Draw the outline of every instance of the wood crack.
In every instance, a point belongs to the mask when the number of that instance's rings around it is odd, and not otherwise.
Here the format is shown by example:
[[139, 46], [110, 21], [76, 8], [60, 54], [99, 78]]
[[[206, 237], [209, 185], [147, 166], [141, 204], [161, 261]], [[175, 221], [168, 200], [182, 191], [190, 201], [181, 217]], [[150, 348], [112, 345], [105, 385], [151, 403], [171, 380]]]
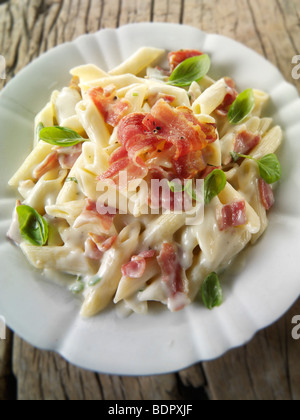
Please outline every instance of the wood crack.
[[295, 54], [300, 51], [297, 50], [297, 47], [293, 38], [291, 35], [289, 28], [289, 27], [287, 24], [286, 17], [283, 9], [279, 1], [277, 0], [275, 0], [278, 8], [279, 9], [283, 19], [283, 23], [285, 30], [285, 31], [288, 36], [289, 41], [290, 41], [292, 46], [293, 46], [295, 53]]
[[260, 42], [261, 47], [263, 51], [264, 56], [267, 57], [267, 51], [266, 51], [262, 36], [257, 24], [254, 12], [251, 4], [251, 0], [247, 0], [247, 2], [252, 19], [255, 32]]

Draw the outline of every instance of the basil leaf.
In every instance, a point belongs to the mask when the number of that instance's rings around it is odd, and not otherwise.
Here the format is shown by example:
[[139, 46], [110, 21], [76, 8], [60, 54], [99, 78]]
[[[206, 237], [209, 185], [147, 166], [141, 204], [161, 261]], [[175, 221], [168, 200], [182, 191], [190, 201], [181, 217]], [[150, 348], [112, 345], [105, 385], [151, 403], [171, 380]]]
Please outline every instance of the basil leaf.
[[280, 162], [275, 154], [269, 154], [258, 160], [250, 156], [245, 155], [234, 152], [232, 152], [231, 155], [235, 163], [240, 159], [238, 158], [244, 158], [254, 160], [257, 164], [259, 168], [260, 175], [268, 184], [272, 184], [280, 180], [282, 173]]
[[185, 60], [177, 66], [171, 75], [167, 83], [172, 85], [181, 87], [188, 86], [192, 84], [192, 82], [197, 81], [204, 77], [208, 72], [210, 68], [211, 64], [210, 58], [207, 54], [203, 54], [203, 55], [192, 57]]
[[56, 127], [50, 127], [42, 128], [39, 133], [39, 138], [43, 141], [53, 145], [64, 147], [70, 147], [87, 140], [82, 137], [75, 131], [65, 127], [54, 126]]
[[269, 154], [258, 160], [257, 159], [257, 163], [259, 167], [260, 175], [268, 184], [272, 184], [280, 180], [282, 172], [280, 163], [276, 155], [274, 154]]
[[214, 272], [210, 274], [209, 274], [205, 280], [202, 286], [201, 290], [201, 294], [204, 305], [210, 310], [211, 310], [215, 307], [220, 306], [223, 302], [223, 294], [221, 286], [218, 275]]
[[231, 106], [228, 113], [228, 118], [230, 123], [234, 124], [238, 124], [244, 120], [252, 111], [255, 105], [255, 100], [254, 96], [253, 89], [247, 89], [239, 95], [238, 96]]
[[199, 202], [203, 202], [202, 201], [197, 195], [197, 193], [193, 187], [193, 181], [191, 180], [189, 180], [184, 187], [180, 181], [179, 182], [171, 181], [172, 182], [167, 181], [170, 189], [173, 193], [187, 192], [188, 195], [194, 200]]
[[[202, 199], [198, 197], [196, 189], [194, 189], [193, 183], [192, 179], [191, 181], [190, 179], [185, 188], [185, 190], [192, 199], [198, 202], [203, 202], [203, 199]], [[203, 195], [202, 196], [203, 198]]]
[[171, 181], [172, 182], [168, 181], [167, 182], [170, 189], [173, 193], [183, 192], [185, 189], [185, 188], [179, 180], [179, 182]]
[[25, 205], [19, 205], [16, 209], [18, 215], [20, 232], [23, 239], [33, 245], [38, 246], [43, 246], [47, 243], [48, 239], [49, 232], [48, 225], [44, 218], [33, 208]]
[[215, 169], [205, 178], [204, 183], [204, 202], [205, 204], [209, 204], [213, 198], [219, 194], [225, 187], [227, 182], [225, 174], [222, 170], [216, 169]]

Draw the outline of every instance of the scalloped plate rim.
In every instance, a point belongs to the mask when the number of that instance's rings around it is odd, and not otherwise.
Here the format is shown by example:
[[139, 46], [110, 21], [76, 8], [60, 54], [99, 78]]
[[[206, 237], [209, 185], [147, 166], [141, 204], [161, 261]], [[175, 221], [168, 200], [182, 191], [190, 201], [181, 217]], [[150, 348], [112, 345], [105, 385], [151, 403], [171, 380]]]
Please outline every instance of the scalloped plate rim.
[[[161, 359], [153, 358], [146, 367], [146, 360], [139, 359], [137, 363], [133, 361], [126, 365], [126, 360], [110, 361], [109, 354], [104, 358], [86, 360], [84, 350], [76, 353], [69, 348], [78, 328], [77, 324], [82, 322], [77, 317], [68, 325], [68, 329], [59, 333], [55, 339], [37, 337], [34, 331], [28, 332], [28, 326], [24, 325], [24, 320], [7, 313], [7, 323], [13, 329], [24, 339], [29, 341], [35, 346], [42, 349], [56, 351], [70, 362], [84, 368], [110, 374], [134, 375], [159, 374], [175, 371], [186, 367], [200, 361], [215, 359], [233, 348], [239, 347], [250, 341], [256, 333], [279, 319], [299, 297], [295, 296], [290, 301], [290, 306], [280, 310], [274, 317], [261, 325], [257, 325], [258, 321], [254, 319], [249, 321], [252, 330], [242, 334], [239, 340], [229, 335], [216, 346], [218, 350], [204, 351], [198, 347], [199, 343], [196, 328], [192, 329], [188, 344], [193, 344], [190, 353], [184, 354], [184, 348], [176, 343], [177, 338], [175, 334], [170, 341], [169, 349], [171, 353], [174, 348], [179, 352], [181, 357], [178, 361], [173, 353], [170, 362], [167, 361], [168, 355], [165, 350]], [[147, 23], [124, 25], [117, 29], [105, 29], [95, 33], [82, 35], [74, 40], [58, 46], [45, 53], [23, 69], [3, 90], [0, 95], [0, 106], [5, 105], [5, 100], [12, 100], [10, 93], [14, 91], [15, 87], [21, 80], [30, 75], [37, 63], [45, 62], [66, 49], [75, 47], [80, 50], [78, 46], [81, 43], [89, 42], [90, 37], [94, 37], [101, 45], [101, 38], [113, 33], [117, 40], [122, 32], [126, 42], [126, 33], [133, 31], [137, 32], [156, 27], [158, 32], [169, 30], [175, 32], [174, 38], [178, 37], [178, 32], [198, 33], [206, 41], [215, 37], [238, 48], [250, 52], [252, 56], [256, 56], [265, 63], [280, 80], [284, 87], [288, 85], [293, 98], [287, 102], [288, 107], [293, 100], [297, 104], [299, 98], [296, 88], [285, 81], [277, 68], [263, 57], [254, 51], [232, 39], [216, 34], [208, 34], [192, 26], [162, 23]], [[181, 314], [167, 314], [168, 319], [174, 316], [173, 320], [181, 321], [187, 318], [186, 323], [190, 322], [188, 318], [198, 314], [199, 309], [192, 306]], [[99, 324], [101, 315], [88, 323], [84, 322], [88, 332], [95, 324]], [[35, 280], [37, 289], [52, 290], [53, 285], [43, 285]], [[62, 294], [74, 312], [77, 308], [76, 303], [68, 301], [66, 295], [64, 291]], [[104, 314], [104, 318], [115, 317], [110, 309]], [[13, 251], [14, 258], [18, 259], [19, 250]], [[129, 355], [130, 346], [127, 342], [128, 348], [123, 351]], [[172, 319], [169, 323], [175, 332]], [[157, 353], [160, 346], [154, 346]], [[37, 272], [31, 277], [38, 277]], [[210, 316], [205, 313], [204, 319]], [[124, 324], [124, 320], [120, 320], [120, 324]], [[27, 267], [29, 274], [31, 269]], [[122, 337], [126, 342], [126, 336]], [[164, 48], [163, 41], [161, 47]], [[163, 314], [163, 319], [167, 316]], [[192, 318], [193, 323], [196, 318]], [[233, 298], [228, 296], [229, 300]], [[300, 293], [300, 286], [298, 292]]]

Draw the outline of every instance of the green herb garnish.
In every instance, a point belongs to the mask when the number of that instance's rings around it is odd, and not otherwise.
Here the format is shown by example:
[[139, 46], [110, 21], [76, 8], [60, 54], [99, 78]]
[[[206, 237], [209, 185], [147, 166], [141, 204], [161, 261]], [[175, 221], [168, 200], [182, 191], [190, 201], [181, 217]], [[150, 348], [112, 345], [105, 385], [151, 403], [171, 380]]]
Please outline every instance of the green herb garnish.
[[205, 178], [204, 185], [204, 202], [205, 204], [209, 204], [213, 198], [217, 196], [225, 187], [227, 182], [225, 174], [222, 170], [216, 169], [215, 169]]
[[192, 199], [198, 202], [203, 202], [203, 199], [199, 199], [199, 197], [197, 195], [196, 191], [193, 187], [193, 181], [191, 180], [190, 179], [186, 185], [185, 190]]
[[66, 177], [66, 182], [74, 182], [74, 183], [78, 184], [78, 181], [76, 177], [68, 177], [67, 179]]
[[187, 184], [183, 186], [181, 182], [179, 183], [172, 181], [171, 182], [167, 181], [169, 187], [173, 193], [186, 192], [187, 192], [190, 197], [194, 200], [200, 202], [202, 202], [202, 200], [198, 197], [196, 192], [194, 188], [193, 187], [193, 182], [191, 179], [186, 183]]
[[44, 128], [44, 124], [41, 122], [37, 125], [36, 130], [36, 134], [39, 139], [39, 137], [40, 131]]
[[230, 123], [234, 124], [238, 124], [244, 120], [252, 111], [255, 105], [255, 99], [253, 89], [248, 89], [244, 91], [243, 91], [236, 99], [231, 106], [228, 113], [228, 118]]
[[22, 238], [27, 242], [35, 246], [43, 246], [47, 243], [48, 239], [49, 232], [48, 225], [46, 221], [36, 210], [29, 206], [25, 205], [19, 205], [16, 209], [18, 215], [19, 225], [20, 230]]
[[[225, 187], [227, 182], [225, 174], [222, 170], [215, 169], [205, 178], [204, 183], [204, 204], [209, 204], [213, 198], [219, 194]], [[173, 193], [183, 192], [187, 192], [192, 199], [199, 202], [203, 202], [197, 195], [193, 187], [193, 181], [189, 180], [184, 187], [182, 184], [174, 181], [168, 182], [169, 187]]]
[[223, 302], [223, 294], [220, 282], [218, 275], [214, 272], [210, 274], [209, 274], [205, 280], [202, 286], [201, 290], [201, 294], [204, 305], [210, 310], [211, 310], [215, 307], [221, 306]]
[[42, 128], [39, 132], [39, 139], [50, 144], [62, 147], [70, 147], [75, 145], [86, 140], [75, 131], [65, 127], [54, 126], [56, 127], [50, 127]]
[[254, 160], [257, 164], [259, 168], [260, 175], [268, 184], [272, 184], [280, 180], [282, 173], [280, 162], [275, 154], [269, 154], [260, 159], [256, 159], [251, 156], [247, 155], [240, 154], [232, 151], [231, 156], [235, 162], [240, 158], [244, 158]]
[[173, 193], [183, 192], [185, 190], [185, 186], [183, 186], [181, 182], [169, 181], [167, 181], [168, 185], [170, 189]]
[[91, 279], [88, 283], [89, 286], [92, 287], [98, 284], [102, 279], [99, 277], [95, 277]]
[[204, 77], [208, 72], [210, 68], [211, 64], [210, 58], [207, 54], [203, 54], [203, 55], [192, 57], [185, 60], [177, 66], [171, 75], [167, 83], [176, 86], [182, 87], [191, 85], [193, 81], [198, 81]]
[[82, 281], [82, 277], [78, 276], [76, 282], [72, 285], [70, 287], [70, 291], [74, 294], [78, 294], [82, 293], [85, 287], [85, 284], [83, 280]]

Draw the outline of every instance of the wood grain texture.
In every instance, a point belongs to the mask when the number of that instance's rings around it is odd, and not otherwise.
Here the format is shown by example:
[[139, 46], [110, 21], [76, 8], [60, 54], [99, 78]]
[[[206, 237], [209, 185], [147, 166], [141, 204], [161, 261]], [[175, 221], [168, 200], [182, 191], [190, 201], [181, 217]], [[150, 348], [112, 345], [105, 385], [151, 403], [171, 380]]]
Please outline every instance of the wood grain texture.
[[[299, 300], [281, 320], [257, 334], [251, 342], [241, 348], [232, 350], [217, 360], [196, 365], [177, 373], [150, 377], [120, 377], [100, 374], [83, 370], [71, 365], [55, 353], [36, 349], [11, 332], [7, 331], [7, 339], [0, 341], [0, 399], [39, 400], [198, 400], [300, 400], [300, 342], [291, 337], [293, 316], [300, 314]], [[84, 33], [92, 33], [104, 28], [114, 28], [129, 23], [149, 21], [181, 23], [191, 25], [210, 33], [218, 33], [240, 41], [264, 56], [278, 67], [288, 81], [292, 83], [300, 90], [300, 82], [292, 79], [292, 56], [300, 54], [300, 0], [79, 0], [10, 0], [0, 5], [0, 55], [5, 56], [7, 67], [7, 80], [0, 82], [0, 89], [25, 66], [43, 53], [56, 45], [72, 40]]]

